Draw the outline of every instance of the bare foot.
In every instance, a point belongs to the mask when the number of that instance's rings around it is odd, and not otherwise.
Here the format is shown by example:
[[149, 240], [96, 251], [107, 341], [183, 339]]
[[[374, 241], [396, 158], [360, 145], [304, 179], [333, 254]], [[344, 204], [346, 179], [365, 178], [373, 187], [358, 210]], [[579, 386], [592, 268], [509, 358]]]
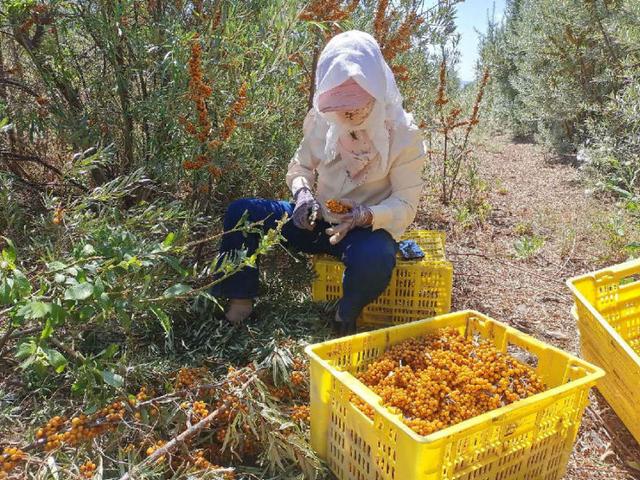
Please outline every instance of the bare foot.
[[242, 324], [251, 314], [253, 310], [253, 299], [230, 299], [227, 311], [226, 310], [225, 316], [230, 323], [237, 326]]

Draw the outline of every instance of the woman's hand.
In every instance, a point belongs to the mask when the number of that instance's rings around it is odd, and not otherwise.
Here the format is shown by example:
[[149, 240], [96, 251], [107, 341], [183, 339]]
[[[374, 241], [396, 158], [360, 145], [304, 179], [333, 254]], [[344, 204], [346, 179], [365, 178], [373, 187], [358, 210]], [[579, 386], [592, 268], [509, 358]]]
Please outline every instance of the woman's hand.
[[320, 216], [320, 205], [315, 199], [311, 191], [308, 188], [304, 187], [294, 193], [295, 207], [292, 216], [292, 220], [295, 226], [301, 229], [314, 230], [316, 221]]
[[373, 222], [373, 214], [370, 208], [366, 206], [348, 199], [340, 199], [340, 203], [341, 203], [351, 208], [350, 212], [340, 215], [336, 215], [340, 223], [337, 225], [329, 228], [325, 231], [330, 237], [329, 241], [333, 246], [343, 239], [349, 231], [356, 227], [369, 227]]

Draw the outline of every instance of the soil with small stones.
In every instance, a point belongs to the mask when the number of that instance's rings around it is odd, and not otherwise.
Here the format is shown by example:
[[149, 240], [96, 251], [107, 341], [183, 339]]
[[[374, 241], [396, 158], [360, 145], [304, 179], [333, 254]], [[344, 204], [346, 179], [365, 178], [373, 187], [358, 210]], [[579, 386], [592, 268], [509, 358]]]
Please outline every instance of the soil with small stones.
[[[579, 332], [570, 312], [573, 303], [565, 279], [626, 259], [612, 225], [623, 225], [630, 229], [632, 224], [625, 225], [612, 201], [590, 195], [581, 181], [579, 171], [570, 158], [555, 158], [546, 154], [540, 146], [527, 143], [513, 143], [504, 138], [496, 138], [476, 152], [482, 177], [488, 185], [484, 200], [492, 209], [483, 221], [456, 215], [455, 208], [441, 208], [432, 193], [425, 195], [415, 223], [422, 228], [447, 230], [447, 254], [454, 266], [453, 310], [474, 309], [513, 326], [545, 342], [579, 355]], [[591, 404], [586, 411], [567, 470], [566, 480], [623, 480], [640, 479], [640, 448], [603, 398], [594, 389], [591, 394]], [[522, 246], [522, 238], [532, 241]]]

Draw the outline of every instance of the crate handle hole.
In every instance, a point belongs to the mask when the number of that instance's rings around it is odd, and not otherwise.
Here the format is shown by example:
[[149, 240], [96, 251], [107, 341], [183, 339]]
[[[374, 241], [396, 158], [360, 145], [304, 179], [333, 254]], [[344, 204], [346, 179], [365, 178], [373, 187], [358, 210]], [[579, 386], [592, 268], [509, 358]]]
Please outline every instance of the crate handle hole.
[[640, 282], [640, 274], [635, 274], [624, 277], [620, 280], [619, 285], [620, 287], [634, 283]]

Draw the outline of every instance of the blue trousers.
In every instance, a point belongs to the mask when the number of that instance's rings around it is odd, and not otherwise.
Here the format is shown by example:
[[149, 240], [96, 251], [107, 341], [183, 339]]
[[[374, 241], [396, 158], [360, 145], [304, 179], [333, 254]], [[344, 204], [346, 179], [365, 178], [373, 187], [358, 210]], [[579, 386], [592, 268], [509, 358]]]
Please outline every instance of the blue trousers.
[[[290, 219], [283, 227], [282, 232], [285, 239], [285, 246], [293, 250], [311, 254], [327, 254], [340, 258], [345, 265], [345, 271], [343, 279], [343, 296], [338, 305], [340, 317], [345, 323], [354, 323], [363, 308], [378, 297], [387, 287], [396, 261], [397, 243], [386, 230], [380, 229], [373, 231], [369, 228], [354, 228], [337, 245], [331, 245], [325, 230], [331, 225], [323, 221], [318, 221], [313, 231], [297, 228]], [[224, 218], [224, 231], [232, 230], [246, 211], [250, 222], [264, 221], [263, 230], [273, 229], [278, 221], [286, 214], [291, 217], [295, 205], [289, 202], [260, 199], [241, 199], [230, 203]], [[258, 295], [259, 277], [257, 268], [246, 267], [214, 286], [211, 292], [213, 296], [231, 298], [254, 298]], [[256, 250], [259, 240], [258, 234], [245, 234], [241, 232], [230, 232], [223, 235], [220, 250], [220, 259], [236, 250], [246, 249], [250, 255]]]

